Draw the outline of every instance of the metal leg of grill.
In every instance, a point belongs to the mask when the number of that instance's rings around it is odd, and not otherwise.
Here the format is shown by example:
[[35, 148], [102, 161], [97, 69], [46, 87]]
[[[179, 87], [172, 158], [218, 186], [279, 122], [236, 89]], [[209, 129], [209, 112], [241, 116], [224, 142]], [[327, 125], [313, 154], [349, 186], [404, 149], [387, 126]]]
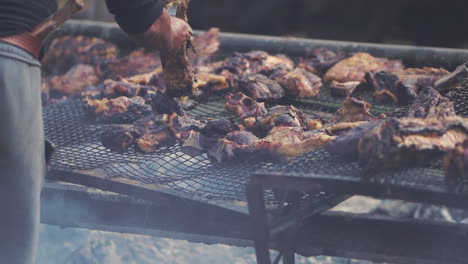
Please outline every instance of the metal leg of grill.
[[252, 224], [252, 228], [254, 233], [254, 244], [256, 253], [257, 263], [260, 264], [271, 264], [269, 249], [269, 233], [267, 215], [264, 198], [264, 190], [261, 184], [252, 182], [247, 184], [246, 187], [248, 203], [249, 212]]

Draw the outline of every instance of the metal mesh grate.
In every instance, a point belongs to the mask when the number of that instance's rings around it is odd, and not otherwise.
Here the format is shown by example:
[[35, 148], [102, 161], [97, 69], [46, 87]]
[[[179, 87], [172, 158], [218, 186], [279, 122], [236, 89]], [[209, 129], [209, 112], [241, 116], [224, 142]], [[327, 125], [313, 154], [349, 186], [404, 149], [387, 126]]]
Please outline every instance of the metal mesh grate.
[[[86, 120], [84, 111], [80, 100], [70, 100], [53, 104], [44, 109], [45, 128], [46, 136], [58, 146], [51, 164], [51, 169], [70, 171], [103, 170], [111, 177], [122, 177], [150, 184], [163, 184], [174, 190], [185, 193], [197, 199], [215, 201], [246, 201], [244, 187], [249, 178], [250, 174], [258, 170], [286, 170], [307, 172], [312, 171], [326, 175], [334, 175], [355, 176], [360, 174], [360, 170], [357, 164], [343, 161], [331, 156], [323, 151], [314, 152], [289, 164], [276, 165], [267, 161], [252, 160], [224, 163], [219, 164], [211, 162], [205, 154], [194, 157], [189, 156], [181, 152], [178, 144], [168, 147], [162, 147], [153, 154], [141, 154], [132, 149], [123, 154], [111, 152], [102, 146], [98, 138], [105, 125], [96, 124]], [[341, 106], [343, 98], [334, 98], [323, 95], [318, 99], [302, 100], [292, 100], [284, 103], [294, 104], [307, 113], [327, 119]], [[195, 118], [222, 117], [236, 118], [224, 109], [224, 99], [217, 97], [200, 104], [189, 113]], [[386, 113], [391, 116], [403, 116], [406, 111], [406, 107], [398, 108], [393, 105], [374, 105], [372, 109], [374, 113]], [[431, 178], [426, 175], [441, 174], [440, 170], [424, 169], [420, 171], [425, 181]], [[465, 100], [459, 99], [456, 103], [458, 113], [466, 115]], [[380, 178], [386, 181], [397, 180], [405, 174], [401, 172], [390, 177], [386, 175]], [[275, 200], [272, 194], [268, 194], [267, 200], [273, 204]]]
[[276, 175], [290, 175], [299, 177], [314, 178], [326, 178], [337, 179], [346, 182], [356, 182], [369, 183], [387, 186], [401, 186], [414, 189], [425, 190], [441, 193], [452, 193], [457, 192], [466, 196], [468, 193], [467, 184], [462, 184], [455, 186], [446, 183], [444, 170], [442, 170], [441, 161], [436, 161], [423, 167], [417, 167], [387, 171], [372, 174], [372, 177], [364, 177], [364, 173], [356, 161], [349, 161], [338, 156], [329, 153], [322, 148], [295, 159], [287, 164], [277, 164], [267, 169], [259, 171], [263, 174], [273, 173]]
[[[178, 144], [168, 147], [163, 147], [153, 154], [141, 154], [132, 149], [123, 154], [111, 152], [102, 146], [98, 138], [105, 125], [95, 124], [86, 120], [84, 111], [80, 100], [69, 100], [48, 106], [44, 109], [45, 131], [47, 137], [57, 145], [51, 164], [51, 170], [82, 171], [99, 169], [104, 171], [111, 177], [122, 177], [150, 184], [163, 184], [177, 191], [183, 192], [201, 200], [220, 201], [245, 201], [244, 187], [250, 174], [256, 170], [267, 168], [273, 164], [264, 161], [250, 160], [218, 164], [210, 161], [205, 154], [194, 157], [189, 156], [181, 152]], [[189, 113], [192, 117], [199, 118], [231, 116], [224, 108], [224, 101], [219, 98], [199, 105]]]

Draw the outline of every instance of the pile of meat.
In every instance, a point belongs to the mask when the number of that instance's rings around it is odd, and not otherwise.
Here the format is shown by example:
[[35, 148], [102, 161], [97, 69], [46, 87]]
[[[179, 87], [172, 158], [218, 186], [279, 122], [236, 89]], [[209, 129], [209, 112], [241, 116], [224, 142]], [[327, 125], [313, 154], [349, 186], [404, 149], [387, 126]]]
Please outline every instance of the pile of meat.
[[[460, 179], [468, 175], [465, 171], [468, 127], [467, 120], [455, 114], [453, 99], [467, 88], [467, 65], [462, 65], [452, 73], [440, 68], [405, 68], [402, 61], [376, 57], [364, 52], [349, 54], [318, 48], [296, 61], [282, 54], [273, 55], [263, 51], [235, 53], [220, 62], [212, 60], [219, 47], [217, 28], [195, 37], [194, 45], [196, 53], [190, 52], [188, 58], [193, 67], [194, 81], [190, 91], [178, 98], [172, 98], [173, 92], [165, 84], [159, 54], [137, 50], [121, 58], [115, 45], [100, 39], [83, 37], [64, 37], [54, 40], [43, 62], [46, 74], [42, 85], [45, 103], [51, 103], [63, 97], [82, 97], [87, 116], [95, 122], [107, 124], [100, 138], [103, 146], [114, 152], [126, 152], [131, 148], [144, 153], [154, 152], [162, 147], [179, 143], [183, 151], [191, 156], [206, 153], [212, 160], [219, 162], [252, 157], [268, 157], [283, 160], [302, 155], [323, 146], [332, 153], [357, 160], [367, 173], [427, 163], [445, 155], [444, 162], [451, 179]], [[328, 120], [309, 115], [290, 105], [282, 105], [285, 98], [317, 98], [323, 89], [330, 89], [332, 96], [343, 98], [343, 106]], [[190, 116], [190, 110], [211, 95], [225, 96], [225, 108], [233, 114], [233, 118], [226, 118], [198, 120]], [[371, 93], [375, 102], [409, 105], [405, 119], [388, 118], [382, 114], [376, 116], [370, 113], [371, 104], [358, 96], [363, 91]]]

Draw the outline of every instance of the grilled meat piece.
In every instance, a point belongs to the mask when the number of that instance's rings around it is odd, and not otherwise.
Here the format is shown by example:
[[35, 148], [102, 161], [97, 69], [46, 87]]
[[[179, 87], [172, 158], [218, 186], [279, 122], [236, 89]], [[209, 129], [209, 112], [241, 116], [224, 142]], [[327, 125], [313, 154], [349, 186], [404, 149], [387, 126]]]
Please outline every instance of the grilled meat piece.
[[464, 182], [468, 179], [468, 140], [466, 140], [461, 143], [457, 144], [454, 149], [450, 150], [444, 155], [443, 164], [446, 174], [446, 178], [449, 183], [455, 183], [453, 184]]
[[[227, 81], [225, 76], [217, 74], [209, 73], [200, 71], [195, 74], [195, 80], [192, 87], [192, 90], [201, 90], [217, 92], [223, 91], [229, 88], [229, 85]], [[197, 92], [192, 92], [195, 93]]]
[[272, 128], [266, 137], [257, 141], [251, 148], [258, 153], [277, 158], [283, 160], [287, 160], [304, 154], [314, 150], [324, 145], [334, 138], [328, 135], [324, 132], [310, 132], [306, 134], [301, 128], [297, 127], [276, 126]]
[[159, 127], [148, 132], [140, 137], [136, 140], [136, 144], [135, 146], [137, 150], [143, 153], [152, 153], [159, 149], [162, 145], [171, 145], [175, 143], [175, 139], [174, 135], [170, 129], [167, 125], [164, 125]]
[[[248, 123], [244, 122], [249, 130], [254, 131], [260, 135], [268, 134], [271, 129], [277, 126], [296, 127], [300, 128], [304, 130], [309, 130], [320, 129], [323, 125], [323, 121], [320, 119], [314, 118], [305, 114], [294, 106], [290, 105], [291, 106], [276, 106], [271, 108], [265, 115], [257, 117], [253, 125], [249, 125]], [[247, 120], [248, 122], [251, 120]]]
[[252, 147], [259, 139], [255, 135], [250, 132], [246, 131], [236, 131], [228, 133], [224, 138], [219, 140], [216, 146], [212, 148], [208, 151], [208, 155], [212, 158], [218, 162], [222, 162], [237, 159], [244, 159], [250, 157]]
[[341, 96], [346, 97], [351, 96], [352, 94], [361, 83], [362, 82], [356, 81], [352, 81], [343, 83], [339, 83], [339, 82], [333, 80], [330, 84], [331, 94], [332, 96], [339, 97]]
[[302, 68], [314, 74], [321, 76], [325, 74], [329, 69], [339, 61], [344, 59], [348, 56], [342, 51], [336, 53], [330, 50], [322, 48], [315, 48], [304, 58], [300, 58], [300, 61], [298, 67]]
[[127, 152], [129, 147], [134, 144], [138, 137], [141, 135], [139, 130], [133, 125], [129, 124], [124, 124], [122, 125], [110, 125], [105, 128], [102, 132], [100, 136], [100, 141], [104, 147], [118, 153], [122, 153]]
[[[352, 128], [338, 136], [326, 145], [325, 144], [325, 148], [328, 152], [353, 160], [358, 160], [358, 147], [360, 140], [363, 136], [371, 131], [379, 125], [380, 121], [372, 122], [365, 122], [353, 128]], [[336, 129], [332, 127], [331, 131], [332, 129], [336, 134]], [[341, 126], [342, 122], [336, 125]], [[354, 122], [358, 124], [360, 122]]]
[[196, 67], [202, 65], [206, 65], [217, 52], [219, 49], [220, 43], [218, 39], [220, 30], [218, 28], [210, 28], [207, 32], [197, 36], [195, 36], [193, 43], [196, 53], [193, 52], [189, 53], [189, 59], [192, 65]]
[[279, 83], [283, 86], [288, 96], [302, 98], [316, 97], [319, 95], [320, 89], [322, 86], [322, 82], [321, 78], [314, 74], [306, 71], [300, 68], [296, 68], [296, 69], [290, 72], [279, 79]]
[[384, 58], [380, 58], [374, 57], [370, 54], [361, 52], [356, 54], [351, 57], [341, 60], [328, 70], [324, 77], [325, 82], [330, 82], [334, 80], [338, 82], [343, 83], [353, 81], [357, 81], [361, 82], [365, 80], [365, 73], [372, 71], [384, 71], [393, 72], [405, 68], [400, 60], [391, 60]]
[[254, 117], [263, 115], [268, 112], [265, 107], [264, 103], [260, 103], [240, 92], [234, 95], [231, 93], [226, 94], [225, 102], [226, 100], [225, 107], [230, 112], [234, 113], [242, 119], [250, 117]]
[[192, 118], [189, 115], [181, 116], [174, 113], [169, 116], [169, 126], [171, 130], [175, 135], [177, 139], [182, 140], [183, 140], [186, 135], [183, 133], [189, 131], [193, 130], [196, 131], [200, 131], [205, 125], [206, 124], [202, 122]]
[[79, 94], [84, 91], [86, 87], [95, 85], [99, 82], [100, 78], [99, 74], [95, 70], [94, 66], [79, 64], [74, 66], [68, 71], [64, 75], [54, 76], [49, 79], [48, 84], [51, 93], [62, 95], [75, 95]]
[[148, 73], [152, 72], [159, 67], [161, 67], [161, 63], [160, 58], [158, 53], [150, 52], [146, 52], [141, 49], [131, 52], [130, 54], [112, 62], [98, 65], [99, 71], [108, 79], [115, 79], [121, 77], [130, 77], [136, 75]]
[[130, 97], [139, 96], [144, 97], [148, 95], [148, 94], [152, 94], [156, 93], [159, 89], [157, 87], [153, 86], [135, 84], [124, 81], [119, 81], [107, 80], [102, 84], [102, 88], [99, 89], [102, 90], [102, 95], [107, 98], [113, 98], [123, 96]]
[[374, 120], [379, 118], [370, 113], [371, 104], [365, 101], [360, 97], [349, 97], [344, 100], [343, 105], [334, 115], [329, 122], [331, 124], [343, 122], [369, 121]]
[[435, 82], [435, 88], [439, 91], [445, 95], [447, 92], [453, 91], [466, 90], [468, 87], [468, 62], [466, 62], [459, 66], [452, 72], [444, 76]]
[[[194, 45], [189, 38], [182, 49], [172, 51], [162, 50], [160, 55], [163, 68], [163, 74], [167, 89], [168, 96], [181, 96], [191, 92], [194, 80], [194, 75], [192, 67], [188, 58], [188, 51]], [[188, 22], [187, 11], [190, 0], [184, 0], [182, 1], [177, 1], [178, 4], [176, 17]], [[171, 1], [166, 1], [165, 6], [167, 7], [173, 4]]]
[[42, 62], [42, 71], [48, 75], [56, 75], [63, 74], [75, 65], [80, 64], [96, 65], [111, 62], [116, 60], [117, 53], [117, 49], [116, 45], [98, 38], [93, 38], [82, 36], [65, 36], [54, 39], [51, 43], [41, 62]]
[[175, 113], [178, 115], [183, 115], [186, 113], [185, 112], [182, 105], [180, 101], [175, 98], [170, 97], [166, 94], [158, 91], [154, 94], [151, 95], [151, 105], [154, 111], [159, 114], [170, 114]]
[[410, 68], [403, 70], [396, 71], [392, 73], [388, 72], [370, 72], [366, 74], [366, 80], [373, 87], [375, 99], [379, 102], [392, 102], [406, 104], [412, 102], [418, 95], [421, 90], [426, 87], [433, 87], [436, 81], [448, 73], [446, 70], [426, 67], [422, 68]]
[[270, 55], [266, 52], [262, 51], [251, 51], [246, 53], [235, 53], [225, 60], [223, 64], [218, 67], [216, 71], [219, 72], [226, 70], [232, 73], [237, 75], [242, 78], [243, 77], [252, 74], [262, 74], [267, 76], [273, 73], [274, 70], [283, 69], [287, 71], [290, 71], [294, 69], [294, 62], [286, 56], [281, 54], [275, 55]]
[[133, 123], [135, 127], [139, 132], [141, 135], [151, 133], [151, 131], [156, 131], [163, 126], [168, 125], [169, 123], [169, 118], [170, 116], [166, 114], [156, 115], [157, 114], [153, 114], [146, 116], [137, 120]]
[[453, 102], [447, 98], [443, 96], [441, 96], [439, 92], [432, 88], [428, 87], [421, 91], [416, 99], [413, 103], [408, 110], [407, 117], [419, 118], [438, 117], [441, 118], [456, 115]]
[[359, 162], [363, 169], [367, 172], [406, 167], [425, 163], [439, 156], [442, 153], [454, 149], [456, 145], [468, 139], [468, 119], [455, 116], [443, 118], [444, 119], [434, 118], [419, 119], [413, 118], [409, 118], [397, 119], [393, 118], [382, 121], [380, 125], [362, 137], [359, 144]]
[[150, 105], [145, 104], [145, 100], [141, 97], [136, 97], [130, 98], [122, 96], [114, 99], [109, 99], [105, 98], [101, 100], [97, 99], [84, 98], [84, 105], [87, 116], [93, 119], [98, 122], [102, 122], [123, 123], [131, 123], [146, 115], [152, 114], [152, 109]]
[[263, 75], [259, 74], [254, 74], [248, 76], [241, 81], [240, 85], [243, 90], [255, 100], [260, 101], [275, 101], [280, 99], [285, 96], [285, 91], [279, 83]]

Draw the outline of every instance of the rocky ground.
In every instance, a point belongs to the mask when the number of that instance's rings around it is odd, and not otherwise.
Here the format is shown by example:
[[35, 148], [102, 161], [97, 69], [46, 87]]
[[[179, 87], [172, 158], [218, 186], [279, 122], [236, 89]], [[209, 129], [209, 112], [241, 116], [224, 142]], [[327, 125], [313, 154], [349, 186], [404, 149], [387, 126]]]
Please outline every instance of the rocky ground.
[[[191, 243], [185, 241], [136, 235], [113, 233], [80, 229], [65, 228], [43, 225], [41, 227], [39, 250], [37, 264], [152, 264], [156, 263], [167, 264], [212, 264], [222, 263], [245, 264], [256, 263], [253, 248], [242, 248], [223, 245], [210, 245]], [[378, 200], [361, 197], [355, 197], [342, 204], [334, 210], [349, 211], [359, 213], [372, 212], [383, 215], [389, 215], [401, 217], [428, 218], [449, 221], [459, 221], [466, 222], [467, 212], [449, 210], [443, 207], [423, 206], [417, 204], [394, 201], [386, 201], [382, 203]], [[362, 263], [370, 264], [370, 262], [327, 257], [307, 258], [296, 256], [297, 263], [302, 264], [318, 263], [329, 264]]]

